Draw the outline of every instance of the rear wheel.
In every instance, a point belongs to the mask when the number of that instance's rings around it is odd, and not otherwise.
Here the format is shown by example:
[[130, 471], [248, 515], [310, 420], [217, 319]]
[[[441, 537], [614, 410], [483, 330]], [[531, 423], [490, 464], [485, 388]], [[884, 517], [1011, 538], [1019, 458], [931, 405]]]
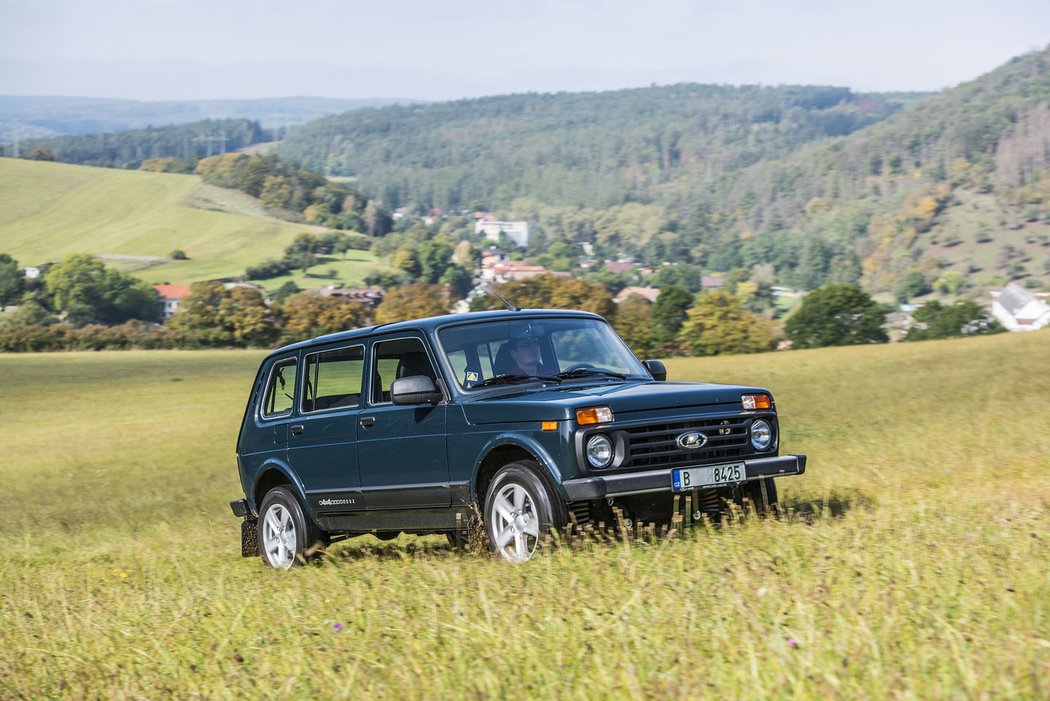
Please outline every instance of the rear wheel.
[[281, 485], [270, 490], [263, 499], [259, 513], [258, 532], [260, 554], [266, 564], [276, 569], [288, 569], [295, 565], [303, 564], [306, 557], [315, 551], [315, 546], [326, 542], [325, 534], [318, 529], [306, 515], [294, 493], [287, 486]]
[[490, 548], [508, 561], [519, 563], [529, 560], [534, 554], [538, 545], [555, 528], [563, 526], [565, 521], [563, 505], [547, 486], [534, 467], [528, 462], [510, 463], [497, 472], [489, 485], [485, 500], [484, 525]]

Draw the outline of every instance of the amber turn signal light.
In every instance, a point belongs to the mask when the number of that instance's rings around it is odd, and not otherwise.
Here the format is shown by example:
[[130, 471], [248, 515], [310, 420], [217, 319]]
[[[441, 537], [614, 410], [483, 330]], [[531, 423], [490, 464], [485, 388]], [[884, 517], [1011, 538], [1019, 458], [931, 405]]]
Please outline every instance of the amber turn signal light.
[[580, 409], [576, 411], [576, 417], [578, 425], [587, 425], [611, 422], [613, 419], [613, 412], [607, 407], [596, 407], [592, 408]]
[[768, 395], [761, 394], [757, 395], [743, 395], [742, 400], [743, 408], [747, 410], [763, 409], [767, 409], [771, 408], [771, 400]]
[[543, 431], [555, 431], [558, 429], [558, 425], [557, 421], [541, 421], [541, 427]]

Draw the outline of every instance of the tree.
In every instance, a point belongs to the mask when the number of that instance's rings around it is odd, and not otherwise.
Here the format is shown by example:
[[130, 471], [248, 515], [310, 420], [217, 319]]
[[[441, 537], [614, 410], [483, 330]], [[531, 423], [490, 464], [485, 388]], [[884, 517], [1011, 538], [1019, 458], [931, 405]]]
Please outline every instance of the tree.
[[55, 162], [56, 158], [55, 154], [51, 148], [44, 146], [38, 146], [31, 149], [22, 155], [21, 158], [30, 160]]
[[615, 328], [634, 353], [641, 358], [651, 357], [656, 352], [657, 346], [655, 337], [652, 316], [652, 304], [644, 296], [633, 294], [616, 305]]
[[984, 308], [974, 300], [961, 300], [947, 306], [935, 300], [926, 303], [913, 314], [915, 325], [909, 329], [906, 337], [908, 341], [939, 339], [954, 337], [1000, 333], [1006, 331], [999, 322], [989, 317]]
[[244, 286], [238, 286], [228, 289], [220, 282], [199, 282], [192, 285], [190, 295], [181, 301], [179, 310], [167, 324], [173, 328], [182, 331], [192, 343], [207, 346], [263, 346], [272, 342], [277, 335], [276, 317], [258, 288]]
[[376, 311], [376, 323], [386, 323], [448, 314], [451, 305], [446, 287], [442, 285], [423, 283], [413, 283], [393, 290], [387, 293]]
[[896, 297], [899, 302], [903, 303], [913, 298], [929, 293], [932, 289], [925, 275], [922, 271], [912, 269], [906, 273], [898, 287]]
[[656, 342], [666, 347], [674, 340], [687, 316], [687, 310], [692, 306], [693, 296], [687, 288], [679, 285], [672, 285], [662, 288], [653, 306], [652, 313], [654, 338]]
[[472, 274], [463, 268], [457, 265], [450, 265], [441, 277], [440, 282], [448, 286], [452, 295], [457, 299], [462, 299], [466, 297], [473, 288], [473, 278]]
[[140, 319], [146, 321], [160, 321], [163, 310], [159, 297], [154, 289], [146, 283], [114, 270], [107, 270], [101, 260], [86, 254], [74, 254], [49, 269], [44, 277], [45, 286], [54, 300], [55, 308], [65, 314], [70, 323], [76, 326], [92, 323], [119, 324], [131, 319]]
[[371, 237], [377, 236], [381, 236], [389, 232], [392, 224], [392, 218], [373, 201], [369, 201], [365, 207], [362, 217], [363, 222], [365, 226], [367, 235]]
[[394, 254], [391, 261], [392, 267], [403, 272], [412, 278], [419, 278], [422, 268], [415, 250], [411, 247], [407, 246], [397, 250]]
[[713, 291], [698, 295], [694, 306], [688, 310], [688, 317], [681, 327], [677, 343], [691, 355], [702, 356], [764, 352], [775, 349], [780, 338], [780, 332], [772, 322], [745, 309], [742, 301], [725, 291]]
[[[546, 274], [523, 280], [512, 281], [496, 286], [497, 291], [512, 303], [523, 308], [577, 309], [597, 313], [609, 319], [615, 311], [615, 306], [608, 291], [604, 286], [577, 278], [567, 278]], [[486, 295], [475, 298], [471, 305], [471, 310], [504, 309], [503, 303], [493, 295]]]
[[794, 347], [805, 348], [887, 342], [888, 337], [883, 327], [885, 319], [880, 307], [872, 298], [855, 286], [834, 284], [822, 287], [805, 296], [798, 310], [786, 322], [785, 329]]
[[280, 308], [279, 313], [284, 322], [280, 342], [287, 343], [308, 339], [321, 335], [371, 325], [372, 321], [370, 311], [360, 304], [338, 296], [325, 297], [313, 292], [304, 292], [288, 299]]
[[0, 253], [0, 309], [17, 301], [21, 294], [24, 286], [24, 278], [22, 273], [18, 268], [18, 264], [12, 257], [5, 253]]
[[437, 283], [451, 263], [454, 248], [444, 240], [434, 239], [419, 244], [416, 248], [416, 257], [419, 262], [420, 270], [419, 274], [423, 281], [430, 283]]

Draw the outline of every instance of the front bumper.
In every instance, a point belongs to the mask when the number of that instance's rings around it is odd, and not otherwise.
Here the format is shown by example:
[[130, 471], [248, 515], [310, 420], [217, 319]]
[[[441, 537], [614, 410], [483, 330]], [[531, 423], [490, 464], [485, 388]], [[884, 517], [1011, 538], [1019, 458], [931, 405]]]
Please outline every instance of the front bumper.
[[[570, 502], [588, 501], [612, 497], [657, 492], [668, 492], [672, 490], [672, 480], [670, 467], [658, 470], [606, 475], [569, 480], [562, 483]], [[807, 455], [786, 455], [773, 457], [744, 460], [748, 481], [764, 478], [804, 474], [807, 460]], [[717, 485], [703, 488], [719, 488], [727, 485]]]

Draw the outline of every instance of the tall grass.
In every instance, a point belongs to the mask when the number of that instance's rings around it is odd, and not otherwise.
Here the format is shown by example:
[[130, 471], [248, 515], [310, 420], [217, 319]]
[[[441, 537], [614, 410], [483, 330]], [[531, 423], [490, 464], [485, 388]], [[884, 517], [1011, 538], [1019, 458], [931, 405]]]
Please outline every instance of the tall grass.
[[775, 392], [784, 427], [783, 450], [811, 456], [807, 475], [778, 482], [789, 515], [778, 521], [747, 519], [718, 528], [698, 527], [665, 539], [578, 543], [548, 550], [528, 565], [512, 567], [481, 553], [454, 553], [439, 538], [357, 539], [335, 546], [321, 565], [281, 574], [239, 557], [237, 524], [225, 503], [239, 494], [233, 455], [235, 434], [259, 354], [247, 352], [157, 352], [0, 356], [0, 425], [4, 426], [0, 531], [4, 558], [0, 586], [0, 697], [316, 697], [778, 698], [1046, 698], [1050, 691], [1050, 407], [1050, 333], [957, 341], [668, 362], [671, 378], [763, 384]]

